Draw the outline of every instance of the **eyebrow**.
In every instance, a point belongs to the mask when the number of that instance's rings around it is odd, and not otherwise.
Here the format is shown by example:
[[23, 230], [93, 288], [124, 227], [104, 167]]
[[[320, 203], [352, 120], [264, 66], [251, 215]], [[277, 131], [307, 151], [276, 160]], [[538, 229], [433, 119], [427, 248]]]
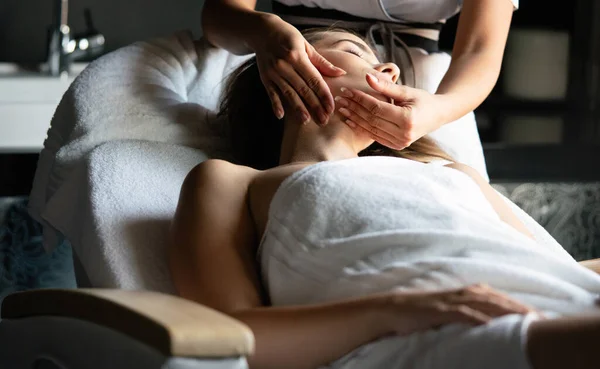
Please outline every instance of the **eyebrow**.
[[342, 42], [349, 42], [354, 44], [366, 53], [370, 54], [374, 55], [373, 54], [372, 50], [365, 45], [359, 42], [349, 39], [339, 39], [331, 44], [331, 46], [334, 46]]

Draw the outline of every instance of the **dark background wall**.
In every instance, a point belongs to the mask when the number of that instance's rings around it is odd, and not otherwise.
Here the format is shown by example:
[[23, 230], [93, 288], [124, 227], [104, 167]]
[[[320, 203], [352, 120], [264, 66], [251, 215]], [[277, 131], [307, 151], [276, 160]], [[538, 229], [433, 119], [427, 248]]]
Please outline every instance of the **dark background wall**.
[[[201, 36], [201, 10], [205, 0], [69, 0], [69, 22], [74, 33], [84, 32], [86, 28], [83, 13], [87, 7], [91, 10], [95, 27], [106, 37], [106, 52], [110, 51], [136, 41], [169, 34], [177, 30], [186, 29], [192, 30], [196, 36]], [[0, 0], [0, 62], [5, 61], [24, 63], [42, 62], [46, 59], [47, 31], [53, 20], [53, 7], [55, 0]], [[560, 29], [571, 28], [573, 4], [555, 0], [528, 0], [523, 2], [513, 21], [513, 25], [531, 27], [539, 26]], [[455, 24], [451, 20], [443, 33], [441, 45], [451, 49], [454, 36], [453, 28]], [[258, 9], [269, 12], [271, 0], [258, 0]], [[545, 9], [543, 18], [538, 15], [541, 8]]]
[[[201, 35], [201, 11], [204, 1], [198, 0], [69, 0], [69, 23], [74, 33], [85, 32], [84, 9], [90, 8], [95, 28], [105, 35], [107, 52], [136, 41], [169, 34], [177, 30], [191, 29], [197, 37]], [[53, 20], [54, 0], [0, 0], [0, 62], [36, 63], [46, 60], [47, 31]], [[260, 10], [270, 10], [270, 0], [258, 0]]]

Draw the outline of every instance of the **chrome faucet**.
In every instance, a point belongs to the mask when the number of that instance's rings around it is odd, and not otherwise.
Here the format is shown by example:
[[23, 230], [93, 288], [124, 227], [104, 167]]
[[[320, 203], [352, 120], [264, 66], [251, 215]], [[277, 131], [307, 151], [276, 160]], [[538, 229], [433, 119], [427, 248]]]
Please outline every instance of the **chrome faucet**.
[[69, 73], [70, 66], [72, 62], [87, 56], [92, 56], [100, 54], [104, 48], [105, 40], [104, 36], [96, 31], [93, 25], [89, 9], [86, 9], [84, 13], [88, 30], [86, 33], [80, 36], [72, 36], [70, 28], [68, 24], [68, 0], [55, 0], [54, 19], [49, 40], [47, 65], [48, 71], [52, 76], [59, 76], [65, 73]]

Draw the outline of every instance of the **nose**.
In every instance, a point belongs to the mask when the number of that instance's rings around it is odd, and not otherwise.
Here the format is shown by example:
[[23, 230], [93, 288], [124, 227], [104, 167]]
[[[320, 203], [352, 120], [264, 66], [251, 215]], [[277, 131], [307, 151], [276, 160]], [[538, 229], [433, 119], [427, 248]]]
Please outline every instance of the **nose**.
[[400, 72], [399, 68], [396, 64], [392, 63], [382, 63], [375, 66], [374, 69], [383, 74], [387, 76], [391, 82], [396, 83], [399, 78]]

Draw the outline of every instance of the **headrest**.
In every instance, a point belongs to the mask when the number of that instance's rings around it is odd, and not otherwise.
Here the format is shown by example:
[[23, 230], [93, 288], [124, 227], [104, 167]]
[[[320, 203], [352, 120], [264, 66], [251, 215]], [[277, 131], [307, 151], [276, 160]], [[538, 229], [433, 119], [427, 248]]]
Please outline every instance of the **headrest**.
[[[227, 153], [227, 146], [219, 124], [215, 117], [225, 76], [250, 56], [234, 56], [224, 50], [213, 47], [204, 39], [194, 41], [190, 32], [179, 32], [169, 37], [135, 43], [112, 52], [91, 63], [74, 81], [64, 95], [55, 113], [39, 159], [30, 199], [30, 214], [45, 226], [45, 236], [50, 225], [44, 220], [45, 207], [55, 193], [72, 175], [74, 168], [82, 163], [91, 150], [106, 142], [121, 140], [137, 140], [166, 143], [201, 149], [209, 154]], [[53, 247], [56, 242], [45, 237], [47, 250]]]

